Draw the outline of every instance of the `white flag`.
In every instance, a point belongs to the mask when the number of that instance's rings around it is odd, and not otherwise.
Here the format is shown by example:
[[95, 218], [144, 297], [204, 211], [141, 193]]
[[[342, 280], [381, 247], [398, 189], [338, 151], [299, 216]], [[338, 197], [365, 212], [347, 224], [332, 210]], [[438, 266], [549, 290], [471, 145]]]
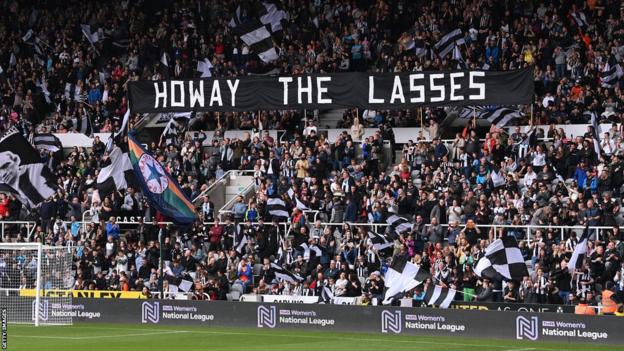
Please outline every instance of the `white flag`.
[[197, 67], [197, 71], [202, 73], [200, 78], [208, 78], [212, 76], [211, 68], [213, 67], [212, 63], [211, 62], [208, 58], [206, 58], [202, 61], [198, 61]]

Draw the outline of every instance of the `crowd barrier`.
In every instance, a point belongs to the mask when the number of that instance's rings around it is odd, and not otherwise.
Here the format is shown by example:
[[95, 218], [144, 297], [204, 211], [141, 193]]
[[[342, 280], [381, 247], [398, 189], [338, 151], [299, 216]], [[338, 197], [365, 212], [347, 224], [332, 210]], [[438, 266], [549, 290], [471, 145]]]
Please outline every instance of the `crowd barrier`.
[[[562, 305], [527, 303], [481, 302], [453, 301], [449, 307], [454, 309], [488, 311], [507, 311], [530, 312], [575, 313], [574, 305]], [[66, 297], [96, 299], [147, 299], [140, 291], [80, 290], [59, 290], [50, 289], [41, 291], [40, 296], [46, 298]], [[320, 304], [319, 296], [305, 296], [257, 294], [242, 294], [239, 299], [240, 303], [250, 302], [306, 304]], [[358, 297], [337, 297], [332, 298], [328, 304], [339, 305], [362, 305], [362, 300]], [[178, 293], [166, 292], [164, 300], [192, 300], [195, 295], [191, 293], [178, 292]], [[401, 307], [428, 307], [421, 301], [419, 302], [409, 298], [401, 299]], [[36, 293], [34, 289], [19, 289], [19, 297], [34, 297]], [[152, 295], [157, 298], [159, 294], [157, 292]]]
[[[570, 232], [576, 232], [579, 238], [586, 226], [522, 225], [478, 224], [477, 227], [488, 232], [493, 231], [495, 237], [499, 237], [504, 230], [514, 229], [521, 234], [516, 234], [516, 239], [530, 241], [534, 239], [536, 231], [541, 231], [544, 238], [547, 230], [552, 230], [561, 241], [565, 240]], [[16, 229], [5, 235], [5, 228], [18, 228], [21, 226], [26, 226], [28, 233], [29, 241], [38, 223], [22, 221], [23, 222], [0, 221], [0, 234], [4, 242], [7, 241], [17, 233]], [[368, 230], [379, 232], [384, 232], [388, 224], [384, 223], [360, 223], [346, 222], [334, 223], [320, 222], [321, 228], [329, 227], [335, 230], [346, 225], [353, 229], [357, 227], [364, 227]], [[594, 226], [589, 227], [590, 233], [590, 239], [607, 240], [608, 233], [612, 231], [614, 227], [604, 226]], [[129, 217], [116, 217], [116, 223], [120, 225], [123, 232], [134, 229], [141, 224], [135, 217], [127, 218]], [[79, 222], [84, 232], [86, 230], [86, 226], [95, 222], [90, 219], [92, 213], [86, 210], [81, 221]], [[304, 211], [308, 218], [308, 225], [312, 226], [319, 215], [319, 211]], [[280, 228], [284, 239], [288, 232], [291, 224], [290, 222], [277, 222]], [[171, 222], [152, 222], [145, 218], [146, 223], [149, 223], [168, 226], [174, 224]], [[215, 222], [204, 222], [205, 225], [222, 224], [226, 224], [225, 220]], [[447, 224], [440, 225], [446, 230], [450, 225]], [[72, 224], [68, 221], [64, 221], [68, 228]], [[464, 224], [460, 224], [460, 228], [464, 228]], [[272, 223], [268, 223], [264, 225], [272, 225]], [[427, 223], [426, 227], [431, 226]]]
[[296, 329], [308, 331], [358, 332], [434, 336], [452, 336], [558, 342], [571, 343], [582, 342], [608, 344], [624, 344], [624, 335], [621, 331], [622, 319], [614, 316], [589, 316], [559, 313], [549, 313], [486, 311], [455, 309], [386, 307], [375, 306], [361, 307], [322, 304], [244, 303], [213, 301], [143, 300], [88, 299], [74, 298], [72, 304], [61, 304], [43, 299], [41, 315], [46, 316], [64, 315], [73, 317], [73, 323], [121, 323], [158, 324], [176, 326], [237, 327], [272, 329]]
[[[533, 312], [570, 313], [576, 312], [573, 305], [564, 305], [521, 303], [489, 302], [473, 302], [455, 301], [451, 303], [450, 308], [454, 309], [488, 311], [504, 311]], [[300, 304], [315, 304], [319, 303], [319, 296], [267, 295], [245, 294], [240, 297], [241, 302], [289, 303]], [[334, 297], [329, 304], [340, 305], [362, 305], [361, 299], [357, 297]], [[425, 303], [421, 301], [415, 301], [409, 297], [401, 300], [401, 307], [427, 307]]]

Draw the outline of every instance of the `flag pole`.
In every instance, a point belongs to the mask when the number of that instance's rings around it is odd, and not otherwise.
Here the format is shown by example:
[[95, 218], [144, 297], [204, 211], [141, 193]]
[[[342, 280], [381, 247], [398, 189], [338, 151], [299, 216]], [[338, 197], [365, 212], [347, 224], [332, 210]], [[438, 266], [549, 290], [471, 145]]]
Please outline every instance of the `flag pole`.
[[530, 108], [530, 124], [531, 128], [533, 126], [534, 112], [534, 108], [533, 103], [531, 103]]
[[423, 107], [419, 107], [418, 111], [419, 113], [419, 117], [421, 130], [424, 129], [423, 117], [422, 108]]
[[[465, 295], [470, 297], [474, 297], [478, 296], [473, 294], [467, 293], [456, 289], [452, 289], [459, 293], [463, 295]], [[438, 283], [442, 283], [440, 279], [436, 277], [435, 276], [435, 275], [430, 276], [435, 279]], [[444, 285], [446, 285], [445, 282]]]
[[164, 299], [164, 275], [163, 277], [164, 271], [164, 256], [163, 258], [164, 250], [164, 238], [163, 231], [162, 227], [159, 231], [159, 247], [160, 253], [159, 251], [160, 256], [159, 269], [159, 291], [160, 295], [159, 295], [161, 299]]
[[473, 111], [473, 128], [476, 128], [476, 107], [474, 106], [472, 107]]

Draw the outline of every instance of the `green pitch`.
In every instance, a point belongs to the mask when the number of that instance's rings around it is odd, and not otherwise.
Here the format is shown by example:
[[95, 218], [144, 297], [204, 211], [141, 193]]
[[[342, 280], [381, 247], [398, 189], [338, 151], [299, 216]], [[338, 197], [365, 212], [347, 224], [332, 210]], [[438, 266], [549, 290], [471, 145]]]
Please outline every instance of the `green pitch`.
[[478, 351], [487, 350], [510, 351], [569, 350], [624, 350], [624, 346], [600, 346], [589, 344], [561, 344], [483, 339], [403, 336], [362, 333], [311, 332], [285, 330], [239, 329], [160, 326], [147, 325], [97, 324], [78, 324], [73, 326], [49, 326], [36, 328], [32, 326], [16, 325], [8, 325], [8, 350], [49, 351], [87, 350], [92, 351], [114, 351], [201, 350], [293, 350], [300, 351], [315, 350], [355, 350], [359, 351], [372, 350], [390, 350], [394, 351], [405, 350], [449, 351], [454, 350]]

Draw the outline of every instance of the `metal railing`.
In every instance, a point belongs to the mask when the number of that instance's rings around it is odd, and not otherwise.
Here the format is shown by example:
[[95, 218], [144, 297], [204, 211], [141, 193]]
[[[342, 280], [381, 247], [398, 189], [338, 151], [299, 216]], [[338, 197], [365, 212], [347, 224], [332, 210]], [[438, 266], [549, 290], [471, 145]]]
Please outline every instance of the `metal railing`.
[[233, 211], [229, 209], [231, 209], [237, 200], [239, 196], [243, 196], [243, 201], [247, 201], [247, 195], [248, 195], [250, 191], [255, 185], [252, 181], [249, 185], [248, 185], [241, 191], [231, 199], [224, 204], [219, 210], [218, 212], [218, 216], [221, 221], [223, 220], [223, 216], [227, 214], [233, 214]]
[[27, 232], [27, 239], [30, 241], [31, 238], [36, 229], [37, 223], [33, 221], [1, 221], [0, 224], [0, 234], [3, 241], [5, 241], [6, 237], [5, 234], [5, 230], [6, 226], [26, 226]]
[[[499, 224], [476, 224], [477, 228], [492, 230], [496, 233], [500, 233], [500, 230], [510, 228], [522, 230], [526, 233], [524, 240], [531, 241], [531, 234], [537, 231], [546, 232], [551, 229], [559, 232], [561, 241], [566, 240], [565, 235], [566, 231], [574, 231], [581, 234], [585, 227], [580, 225], [574, 226], [533, 225], [521, 225]], [[588, 228], [596, 234], [590, 234], [590, 237], [601, 240], [605, 240], [604, 231], [611, 231], [614, 227], [604, 226], [593, 226]], [[350, 226], [369, 226], [375, 229], [389, 226], [385, 223], [363, 223], [345, 222]], [[441, 227], [447, 229], [451, 226], [448, 224], [440, 224]], [[464, 228], [465, 225], [461, 224], [460, 223], [459, 228]], [[429, 223], [424, 226], [427, 228], [431, 226]]]
[[[515, 229], [525, 234], [520, 240], [530, 241], [535, 237], [535, 233], [540, 231], [544, 239], [548, 231], [556, 232], [561, 241], [566, 240], [566, 234], [573, 232], [579, 234], [583, 232], [586, 227], [581, 225], [571, 226], [539, 225], [486, 224], [476, 224], [476, 227], [489, 232], [494, 232], [494, 237], [500, 236], [505, 229]], [[26, 226], [28, 235], [26, 239], [31, 240], [37, 226], [37, 223], [33, 221], [0, 221], [0, 234], [3, 241], [7, 241], [7, 229], [13, 226]], [[356, 227], [370, 227], [372, 231], [380, 232], [384, 231], [389, 225], [386, 223], [377, 223], [339, 222], [335, 223], [327, 222], [321, 222], [320, 225], [323, 230], [327, 227], [333, 228], [340, 227], [347, 225], [351, 228]], [[589, 226], [590, 234], [590, 239], [604, 241], [608, 239], [608, 233], [612, 231], [614, 227], [606, 226]], [[307, 221], [307, 226], [312, 229], [317, 219], [320, 212], [315, 210], [303, 211]], [[94, 211], [88, 210], [83, 213], [81, 224], [83, 233], [85, 233], [87, 224], [95, 224], [86, 217], [92, 216]], [[289, 234], [292, 223], [288, 220], [275, 223], [284, 229], [285, 236]], [[127, 226], [139, 225], [143, 222], [135, 221], [128, 221], [118, 220], [116, 224]], [[173, 226], [176, 225], [172, 222], [152, 222], [146, 222], [150, 224]], [[206, 225], [225, 224], [228, 223], [223, 220], [202, 223]], [[446, 230], [451, 226], [448, 224], [440, 224], [440, 226]], [[465, 228], [465, 224], [459, 224], [457, 228], [461, 229]], [[73, 222], [68, 221], [64, 221], [65, 225], [69, 225]], [[426, 224], [424, 228], [429, 228], [432, 224]], [[314, 214], [313, 219], [309, 218], [310, 213]], [[222, 211], [225, 213], [230, 213], [233, 211]], [[267, 223], [264, 225], [271, 225], [274, 223]], [[257, 225], [256, 221], [253, 225]]]
[[199, 200], [215, 188], [219, 184], [226, 182], [232, 176], [244, 175], [248, 173], [252, 174], [256, 171], [250, 170], [230, 170], [226, 172], [220, 177], [213, 182], [203, 191], [192, 200], [192, 203], [195, 205], [198, 200]]

